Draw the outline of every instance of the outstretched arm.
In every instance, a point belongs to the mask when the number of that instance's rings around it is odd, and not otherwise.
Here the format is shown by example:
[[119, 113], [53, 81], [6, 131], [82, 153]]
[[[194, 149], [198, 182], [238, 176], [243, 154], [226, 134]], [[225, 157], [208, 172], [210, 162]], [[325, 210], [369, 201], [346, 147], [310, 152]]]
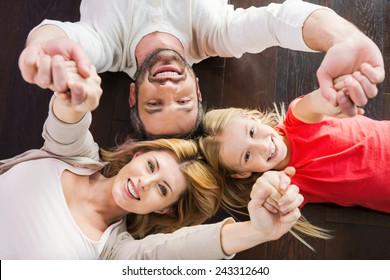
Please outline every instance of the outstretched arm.
[[[335, 106], [328, 100], [324, 97], [321, 89], [317, 89], [301, 98], [294, 100], [290, 106], [293, 114], [296, 118], [306, 123], [315, 123], [321, 121], [325, 115], [340, 118], [351, 116], [351, 114], [348, 115], [343, 112], [341, 104]], [[360, 85], [356, 80], [348, 84], [345, 81], [352, 77], [351, 75], [345, 75], [336, 79], [333, 86], [336, 91], [336, 96], [340, 103], [345, 102], [351, 102], [351, 106], [350, 110], [353, 110], [353, 115], [360, 114], [364, 114], [364, 110], [356, 106], [349, 98], [349, 92], [352, 90], [359, 91]]]
[[82, 78], [77, 72], [75, 62], [65, 61], [61, 56], [54, 57], [54, 65], [59, 64], [67, 70], [69, 75], [69, 80], [67, 80], [67, 86], [71, 91], [64, 93], [57, 92], [50, 102], [49, 114], [44, 126], [42, 135], [45, 140], [44, 145], [42, 149], [58, 156], [71, 157], [86, 157], [98, 162], [99, 158], [99, 147], [94, 141], [89, 129], [92, 120], [90, 111], [96, 108], [102, 92], [100, 85], [100, 78], [92, 66], [91, 69], [91, 76], [87, 79]]
[[[366, 104], [368, 99], [376, 96], [377, 92], [377, 84], [383, 82], [385, 74], [383, 57], [375, 43], [360, 31], [352, 24], [333, 12], [328, 10], [320, 9], [312, 13], [307, 19], [303, 27], [303, 36], [307, 45], [314, 50], [327, 52], [317, 72], [317, 76], [322, 94], [333, 106], [339, 106], [342, 113], [351, 116], [356, 115], [355, 105], [362, 106]], [[336, 91], [333, 87], [333, 82], [335, 78], [348, 74], [353, 75], [345, 80], [345, 85], [348, 90], [346, 95], [342, 98], [337, 96]]]
[[[251, 221], [234, 223], [231, 218], [218, 223], [186, 227], [169, 234], [152, 234], [140, 240], [134, 240], [126, 230], [125, 224], [115, 229], [111, 235], [100, 257], [104, 259], [216, 259], [228, 258], [239, 252], [265, 242], [278, 239], [290, 230], [300, 216], [299, 205], [304, 201], [296, 186], [290, 184], [290, 178], [296, 171], [291, 167], [282, 172], [269, 171], [267, 176], [255, 184], [251, 195], [252, 199], [248, 206]], [[268, 198], [279, 200], [277, 207], [281, 213], [267, 210], [263, 205]], [[283, 186], [278, 190], [285, 195], [278, 196], [275, 192], [273, 184]]]

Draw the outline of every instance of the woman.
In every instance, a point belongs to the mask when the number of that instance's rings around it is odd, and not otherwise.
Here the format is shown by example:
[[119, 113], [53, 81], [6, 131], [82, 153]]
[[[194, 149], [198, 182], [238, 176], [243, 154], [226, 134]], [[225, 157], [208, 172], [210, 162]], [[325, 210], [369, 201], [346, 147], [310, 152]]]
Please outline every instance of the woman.
[[[124, 218], [130, 213], [134, 215], [128, 225], [129, 232], [135, 237], [143, 237], [150, 232], [172, 232], [180, 227], [201, 223], [214, 214], [218, 208], [221, 188], [217, 178], [199, 156], [195, 142], [174, 139], [135, 143], [130, 140], [111, 151], [102, 151], [102, 160], [109, 163], [99, 162], [98, 148], [88, 130], [91, 119], [90, 113], [85, 113], [86, 104], [73, 106], [67, 94], [57, 94], [51, 100], [49, 116], [45, 124], [43, 135], [46, 141], [41, 151], [30, 151], [2, 165], [0, 179], [1, 220], [8, 226], [2, 229], [1, 247], [1, 259], [26, 258], [46, 258], [97, 259], [113, 227], [124, 222]], [[85, 87], [99, 86], [100, 80], [96, 74]], [[79, 90], [80, 85], [75, 84], [69, 86], [73, 93]]]
[[[74, 64], [69, 64], [68, 83], [70, 94], [58, 93], [51, 100], [48, 118], [44, 127], [45, 144], [41, 150], [32, 150], [12, 159], [3, 161], [0, 167], [0, 218], [6, 226], [0, 232], [0, 259], [19, 258], [32, 258], [45, 259], [52, 258], [91, 259], [99, 257], [106, 259], [220, 259], [269, 240], [275, 240], [287, 232], [300, 216], [298, 206], [302, 200], [297, 188], [289, 187], [280, 199], [286, 205], [285, 212], [275, 214], [263, 207], [265, 200], [272, 197], [272, 191], [267, 185], [254, 187], [249, 210], [252, 220], [235, 224], [231, 218], [215, 224], [186, 227], [169, 234], [151, 234], [142, 239], [147, 233], [170, 232], [182, 226], [200, 223], [213, 214], [219, 206], [221, 191], [219, 179], [201, 160], [193, 142], [182, 140], [162, 140], [134, 143], [130, 141], [111, 151], [102, 151], [102, 158], [109, 163], [99, 162], [98, 149], [88, 130], [91, 119], [90, 111], [97, 107], [88, 94], [100, 86], [100, 80], [95, 71], [91, 78], [81, 79], [76, 73]], [[289, 184], [289, 176], [274, 174], [274, 180]], [[65, 63], [61, 58], [55, 57], [55, 64]]]

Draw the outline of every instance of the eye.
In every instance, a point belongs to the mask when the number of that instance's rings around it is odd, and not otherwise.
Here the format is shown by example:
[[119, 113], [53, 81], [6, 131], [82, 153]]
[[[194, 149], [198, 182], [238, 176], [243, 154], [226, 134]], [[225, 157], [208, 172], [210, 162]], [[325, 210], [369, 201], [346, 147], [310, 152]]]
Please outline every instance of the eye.
[[180, 99], [182, 100], [178, 100], [177, 103], [181, 105], [183, 105], [187, 104], [190, 100], [191, 99]]
[[147, 105], [152, 107], [157, 106], [161, 106], [162, 104], [162, 102], [160, 101], [149, 101], [147, 104]]
[[250, 158], [250, 152], [249, 151], [245, 153], [244, 158], [244, 162], [246, 163]]
[[148, 167], [151, 172], [152, 173], [153, 173], [155, 169], [155, 165], [151, 162], [149, 161], [147, 162], [148, 166]]
[[254, 128], [252, 127], [249, 132], [250, 137], [253, 138], [254, 132]]
[[167, 188], [163, 185], [159, 184], [158, 186], [162, 195], [165, 196], [167, 195]]

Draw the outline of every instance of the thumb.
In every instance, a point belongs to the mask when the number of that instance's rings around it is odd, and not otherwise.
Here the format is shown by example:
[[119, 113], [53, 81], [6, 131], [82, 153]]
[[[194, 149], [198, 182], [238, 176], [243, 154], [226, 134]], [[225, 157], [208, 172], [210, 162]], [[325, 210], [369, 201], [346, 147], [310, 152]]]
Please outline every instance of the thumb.
[[86, 78], [90, 77], [91, 73], [91, 63], [88, 57], [84, 51], [82, 47], [75, 43], [72, 47], [71, 55], [73, 60], [76, 62], [78, 72], [82, 77]]
[[333, 78], [327, 73], [323, 71], [320, 66], [317, 72], [317, 78], [319, 83], [320, 89], [324, 98], [328, 100], [333, 106], [337, 106], [336, 93], [335, 89], [334, 88]]
[[284, 173], [290, 177], [290, 178], [294, 176], [296, 172], [296, 170], [293, 166], [290, 166], [286, 167], [283, 171]]

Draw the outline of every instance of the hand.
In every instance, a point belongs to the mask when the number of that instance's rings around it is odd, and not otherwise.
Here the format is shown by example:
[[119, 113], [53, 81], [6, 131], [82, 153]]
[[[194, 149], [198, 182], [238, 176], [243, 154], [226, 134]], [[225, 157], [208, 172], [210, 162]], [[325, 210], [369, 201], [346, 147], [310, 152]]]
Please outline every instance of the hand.
[[[54, 66], [53, 62], [53, 58], [56, 54], [62, 56], [65, 61], [75, 61], [78, 73], [84, 78], [88, 78], [91, 74], [91, 65], [89, 60], [82, 47], [75, 42], [67, 38], [58, 38], [42, 42], [29, 44], [22, 52], [19, 58], [19, 67], [24, 80], [30, 83], [36, 84], [42, 88], [49, 88], [53, 91], [58, 92], [65, 92], [67, 89], [67, 68], [60, 68], [58, 65]], [[54, 72], [54, 67], [56, 68]]]
[[[317, 72], [320, 88], [324, 97], [335, 106], [339, 106], [342, 113], [349, 116], [353, 116], [357, 113], [355, 105], [362, 106], [366, 104], [369, 98], [375, 97], [377, 93], [377, 89], [376, 85], [384, 80], [385, 75], [383, 58], [376, 44], [358, 30], [356, 33], [344, 40], [336, 43], [328, 49], [323, 61]], [[345, 83], [346, 91], [347, 95], [343, 94], [338, 96], [333, 85], [333, 79], [346, 74], [352, 74], [352, 77], [346, 78]]]
[[[295, 174], [295, 170], [292, 166], [282, 171], [269, 171], [265, 173], [258, 179], [251, 192], [251, 200], [248, 205], [248, 209], [251, 222], [253, 228], [258, 231], [264, 233], [272, 239], [276, 240], [289, 231], [301, 215], [298, 207], [303, 203], [303, 196], [299, 194], [299, 188], [294, 185], [290, 185], [290, 177]], [[267, 206], [269, 196], [277, 201], [277, 205], [274, 210], [269, 211], [269, 205]], [[273, 211], [276, 209], [281, 209], [277, 211]]]
[[98, 107], [101, 95], [102, 95], [102, 90], [100, 86], [101, 82], [101, 78], [97, 73], [95, 67], [91, 65], [90, 72], [90, 76], [87, 78], [82, 77], [78, 72], [75, 61], [65, 61], [62, 56], [53, 56], [52, 63], [53, 75], [58, 75], [57, 71], [61, 72], [65, 70], [67, 78], [66, 87], [69, 90], [65, 92], [57, 92], [57, 98], [63, 105], [73, 107], [74, 110], [78, 112], [85, 112], [92, 111]]

